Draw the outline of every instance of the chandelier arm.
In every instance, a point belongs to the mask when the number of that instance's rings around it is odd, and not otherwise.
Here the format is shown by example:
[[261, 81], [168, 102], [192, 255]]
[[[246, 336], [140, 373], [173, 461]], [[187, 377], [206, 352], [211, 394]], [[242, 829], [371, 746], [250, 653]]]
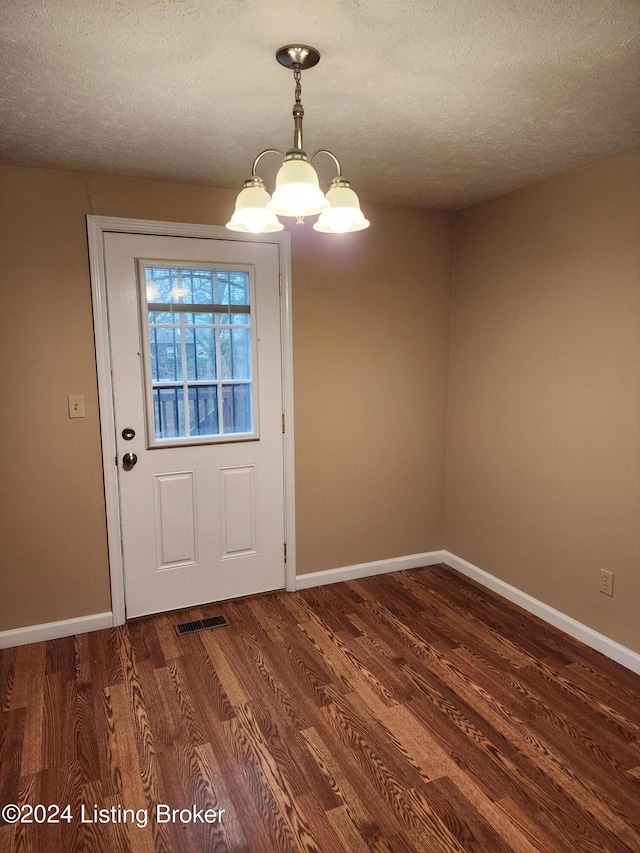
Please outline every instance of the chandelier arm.
[[330, 151], [326, 149], [319, 149], [314, 151], [310, 158], [309, 157], [309, 162], [312, 162], [315, 157], [319, 154], [326, 154], [332, 158], [337, 168], [337, 177], [342, 179], [342, 171], [340, 163], [337, 157]]
[[266, 149], [259, 153], [255, 159], [253, 164], [251, 173], [253, 177], [257, 175], [256, 171], [258, 163], [264, 155], [271, 153], [275, 153], [279, 155], [284, 161], [285, 155], [283, 151], [277, 149], [269, 148], [271, 149]]

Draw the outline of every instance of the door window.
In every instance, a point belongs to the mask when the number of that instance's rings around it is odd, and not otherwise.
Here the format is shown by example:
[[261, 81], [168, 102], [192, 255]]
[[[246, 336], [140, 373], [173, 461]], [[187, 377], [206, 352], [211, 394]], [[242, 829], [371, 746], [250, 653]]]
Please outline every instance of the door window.
[[139, 267], [140, 300], [142, 305], [148, 446], [182, 445], [257, 438], [255, 394], [255, 347], [253, 339], [252, 304], [253, 273], [251, 268], [214, 268], [140, 260]]

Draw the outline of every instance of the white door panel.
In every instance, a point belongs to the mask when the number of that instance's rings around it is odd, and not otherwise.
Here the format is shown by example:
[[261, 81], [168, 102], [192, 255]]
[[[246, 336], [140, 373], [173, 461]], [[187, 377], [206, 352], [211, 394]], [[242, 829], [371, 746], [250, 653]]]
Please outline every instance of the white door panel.
[[[272, 244], [114, 233], [105, 234], [107, 296], [111, 347], [127, 617], [239, 596], [284, 587], [284, 498], [278, 246]], [[251, 391], [243, 373], [238, 381], [225, 365], [220, 341], [233, 356], [231, 318], [194, 313], [177, 297], [173, 331], [176, 348], [163, 344], [163, 357], [171, 351], [173, 375], [158, 379], [167, 386], [157, 389], [159, 349], [147, 349], [155, 330], [145, 328], [147, 307], [139, 259], [172, 269], [200, 265], [206, 270], [247, 270], [251, 280], [251, 369], [246, 355], [238, 359], [251, 374]], [[185, 434], [167, 438], [158, 432], [160, 411], [181, 413]], [[244, 402], [239, 426], [228, 425], [238, 398]], [[121, 462], [127, 452], [138, 456], [135, 466], [125, 471]], [[253, 425], [246, 427], [247, 393], [252, 394]], [[198, 387], [206, 386], [204, 407], [196, 400]], [[202, 428], [204, 421], [217, 424], [216, 399], [223, 424]], [[204, 381], [197, 376], [197, 363], [210, 372]], [[136, 435], [128, 441], [122, 435], [124, 429], [132, 429]], [[180, 342], [191, 334], [191, 349]], [[175, 401], [168, 407], [161, 402], [167, 397]], [[208, 322], [208, 336], [198, 336]], [[159, 326], [166, 342], [169, 332]]]

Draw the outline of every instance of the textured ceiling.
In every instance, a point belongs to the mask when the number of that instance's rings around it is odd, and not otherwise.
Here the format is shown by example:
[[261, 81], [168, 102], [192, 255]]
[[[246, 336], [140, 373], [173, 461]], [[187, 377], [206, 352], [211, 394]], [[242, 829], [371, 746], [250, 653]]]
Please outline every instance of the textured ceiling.
[[[316, 47], [322, 56], [319, 66], [302, 73], [305, 148], [332, 148], [362, 200], [456, 209], [640, 144], [640, 2], [632, 0], [305, 0], [0, 0], [0, 162], [116, 173], [240, 188], [257, 153], [267, 147], [289, 148], [292, 143], [293, 74], [275, 62], [275, 49], [298, 40]], [[270, 187], [277, 167], [277, 158], [263, 160], [260, 170]], [[323, 183], [332, 176], [328, 158], [317, 159]]]

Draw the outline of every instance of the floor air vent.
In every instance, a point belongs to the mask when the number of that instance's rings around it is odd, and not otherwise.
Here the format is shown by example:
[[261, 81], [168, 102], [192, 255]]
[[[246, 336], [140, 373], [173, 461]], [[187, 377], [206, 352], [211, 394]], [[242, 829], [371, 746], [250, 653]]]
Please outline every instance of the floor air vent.
[[179, 636], [213, 628], [227, 626], [230, 624], [225, 616], [214, 616], [203, 619], [179, 624], [175, 626], [176, 631]]

